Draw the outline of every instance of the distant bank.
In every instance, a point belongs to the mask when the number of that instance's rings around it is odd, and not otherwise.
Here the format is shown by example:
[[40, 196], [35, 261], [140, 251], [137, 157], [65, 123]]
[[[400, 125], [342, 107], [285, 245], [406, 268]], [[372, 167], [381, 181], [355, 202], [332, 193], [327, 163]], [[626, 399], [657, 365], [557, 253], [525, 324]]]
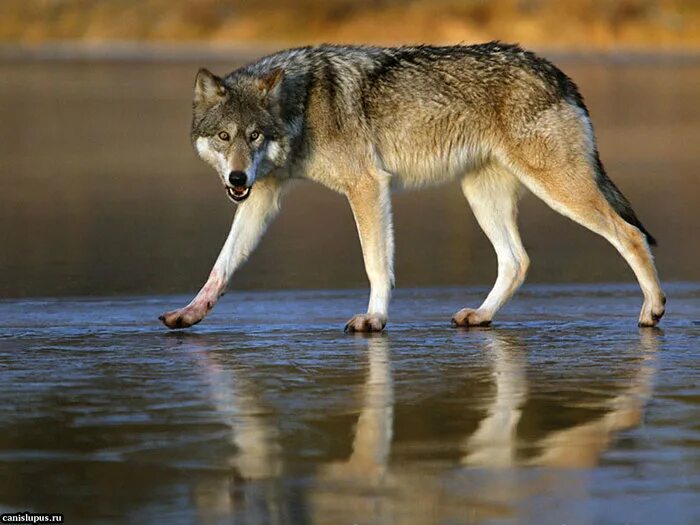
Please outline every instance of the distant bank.
[[[198, 42], [164, 43], [119, 41], [99, 42], [75, 41], [57, 41], [31, 44], [25, 43], [0, 43], [0, 61], [8, 62], [30, 60], [45, 61], [69, 61], [184, 62], [201, 60], [210, 61], [245, 61], [293, 46], [283, 43], [216, 43]], [[545, 46], [533, 46], [528, 48], [554, 60], [634, 63], [653, 63], [696, 64], [700, 63], [700, 49], [674, 49], [670, 50], [658, 49], [626, 48], [622, 47], [608, 50], [569, 50]], [[401, 45], [400, 41], [392, 45]]]
[[448, 0], [257, 0], [253, 2], [240, 0], [65, 0], [58, 1], [25, 0], [1, 0], [0, 5], [0, 42], [36, 43], [65, 40], [98, 42], [119, 41], [157, 42], [248, 42], [263, 46], [267, 42], [284, 42], [285, 47], [309, 42], [378, 43], [408, 42], [413, 43], [482, 42], [496, 39], [519, 43], [527, 47], [567, 50], [611, 50], [615, 49], [666, 50], [700, 49], [700, 9], [696, 0]]

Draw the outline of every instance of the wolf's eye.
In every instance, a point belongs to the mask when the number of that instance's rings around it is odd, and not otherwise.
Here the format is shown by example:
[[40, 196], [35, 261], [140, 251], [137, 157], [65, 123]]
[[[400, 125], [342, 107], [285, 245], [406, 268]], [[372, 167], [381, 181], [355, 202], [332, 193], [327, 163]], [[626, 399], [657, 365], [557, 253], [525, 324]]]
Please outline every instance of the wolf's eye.
[[249, 138], [251, 142], [255, 142], [256, 141], [261, 137], [261, 133], [257, 131], [253, 131], [252, 133], [251, 131]]
[[218, 134], [219, 139], [223, 140], [224, 141], [229, 141], [230, 139], [230, 134], [224, 131], [220, 131]]

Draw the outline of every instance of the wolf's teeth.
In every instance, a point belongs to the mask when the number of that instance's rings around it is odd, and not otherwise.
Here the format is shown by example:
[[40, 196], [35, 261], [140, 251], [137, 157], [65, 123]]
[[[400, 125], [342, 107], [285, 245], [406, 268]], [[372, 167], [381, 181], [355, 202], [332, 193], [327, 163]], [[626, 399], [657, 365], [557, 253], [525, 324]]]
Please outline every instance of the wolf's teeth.
[[247, 187], [243, 187], [242, 191], [238, 191], [234, 188], [228, 186], [225, 188], [227, 194], [233, 201], [238, 203], [247, 198], [252, 188]]

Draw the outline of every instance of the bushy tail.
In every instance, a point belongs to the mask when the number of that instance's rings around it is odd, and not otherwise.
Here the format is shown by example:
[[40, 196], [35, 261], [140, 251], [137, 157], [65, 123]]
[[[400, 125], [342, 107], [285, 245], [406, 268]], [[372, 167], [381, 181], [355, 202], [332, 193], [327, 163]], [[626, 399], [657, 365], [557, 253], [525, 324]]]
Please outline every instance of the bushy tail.
[[645, 228], [636, 215], [629, 202], [609, 177], [608, 177], [596, 151], [595, 153], [596, 169], [596, 182], [606, 199], [619, 215], [628, 223], [636, 227], [644, 234], [649, 245], [655, 246], [657, 244], [656, 240]]

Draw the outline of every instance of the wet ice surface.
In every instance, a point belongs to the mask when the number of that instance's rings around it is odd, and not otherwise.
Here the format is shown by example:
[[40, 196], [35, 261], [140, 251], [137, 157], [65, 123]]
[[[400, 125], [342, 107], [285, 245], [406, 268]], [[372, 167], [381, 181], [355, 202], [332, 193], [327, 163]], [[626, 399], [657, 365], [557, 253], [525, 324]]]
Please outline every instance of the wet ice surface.
[[37, 299], [0, 302], [0, 508], [65, 513], [67, 522], [192, 523], [592, 523], [700, 523], [700, 390], [699, 384], [700, 284], [676, 284], [665, 287], [670, 299], [662, 330], [636, 328], [641, 296], [634, 285], [525, 286], [490, 329], [455, 330], [448, 319], [459, 307], [477, 305], [485, 290], [447, 288], [397, 291], [387, 334], [370, 338], [342, 334], [343, 321], [363, 308], [365, 291], [230, 293], [205, 322], [189, 331], [168, 332], [155, 320], [161, 311], [180, 306], [189, 298], [171, 296], [116, 299]]

